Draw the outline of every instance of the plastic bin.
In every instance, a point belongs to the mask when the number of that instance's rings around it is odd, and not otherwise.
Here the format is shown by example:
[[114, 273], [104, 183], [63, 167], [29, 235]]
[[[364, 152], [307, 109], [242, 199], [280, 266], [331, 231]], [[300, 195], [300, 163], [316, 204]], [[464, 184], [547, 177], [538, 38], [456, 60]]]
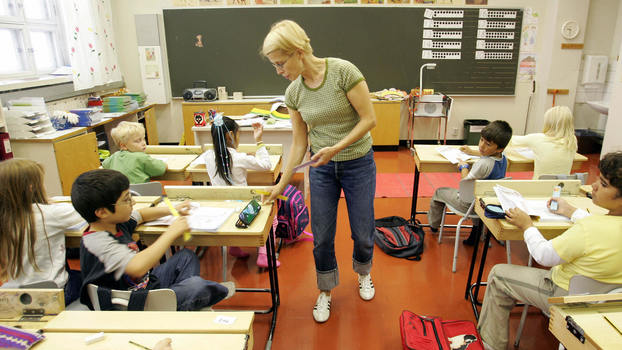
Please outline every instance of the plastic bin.
[[481, 133], [481, 131], [484, 127], [490, 123], [488, 120], [478, 119], [465, 119], [464, 122], [464, 143], [467, 145], [478, 145]]

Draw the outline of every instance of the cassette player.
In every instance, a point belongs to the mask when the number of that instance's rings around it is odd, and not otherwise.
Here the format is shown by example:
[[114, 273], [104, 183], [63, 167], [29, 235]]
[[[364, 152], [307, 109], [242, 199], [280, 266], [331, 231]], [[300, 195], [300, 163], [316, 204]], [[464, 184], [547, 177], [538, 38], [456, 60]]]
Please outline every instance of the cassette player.
[[207, 81], [202, 80], [202, 81], [193, 81], [193, 87], [189, 89], [185, 89], [182, 96], [185, 101], [194, 100], [198, 100], [211, 101], [216, 100], [217, 96], [217, 90], [214, 88], [207, 88]]

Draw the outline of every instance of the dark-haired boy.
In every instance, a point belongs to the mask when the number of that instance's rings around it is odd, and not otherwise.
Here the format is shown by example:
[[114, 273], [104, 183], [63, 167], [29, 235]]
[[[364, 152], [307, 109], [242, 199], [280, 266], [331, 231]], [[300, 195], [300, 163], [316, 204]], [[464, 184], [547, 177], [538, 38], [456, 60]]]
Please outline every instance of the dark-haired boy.
[[[457, 166], [461, 176], [461, 181], [470, 181], [480, 179], [488, 179], [493, 180], [505, 177], [507, 165], [507, 159], [502, 153], [512, 137], [512, 130], [509, 124], [505, 121], [497, 120], [487, 125], [481, 132], [481, 137], [479, 143], [479, 152], [480, 158], [473, 164], [472, 169], [465, 161], [460, 161]], [[458, 189], [447, 187], [441, 187], [436, 190], [430, 204], [430, 209], [428, 213], [428, 220], [431, 230], [435, 232], [440, 225], [443, 211], [446, 203], [464, 212], [470, 207], [471, 203], [467, 202], [461, 200]], [[468, 147], [460, 149], [468, 153]]]
[[[162, 288], [171, 288], [176, 292], [178, 310], [199, 310], [219, 302], [228, 295], [228, 287], [201, 278], [199, 261], [194, 253], [186, 249], [179, 251], [165, 263], [158, 266], [160, 259], [176, 238], [189, 230], [186, 218], [180, 217], [149, 247], [141, 251], [132, 239], [131, 234], [139, 223], [171, 214], [170, 209], [163, 207], [144, 208], [137, 211], [133, 210], [133, 200], [129, 191], [129, 179], [119, 171], [104, 169], [95, 169], [82, 174], [74, 181], [71, 192], [72, 204], [89, 225], [81, 240], [80, 253], [80, 262], [83, 281], [80, 300], [92, 309], [92, 305], [86, 289], [89, 283], [112, 289], [131, 290]], [[186, 214], [190, 205], [186, 201], [175, 208], [182, 214]]]

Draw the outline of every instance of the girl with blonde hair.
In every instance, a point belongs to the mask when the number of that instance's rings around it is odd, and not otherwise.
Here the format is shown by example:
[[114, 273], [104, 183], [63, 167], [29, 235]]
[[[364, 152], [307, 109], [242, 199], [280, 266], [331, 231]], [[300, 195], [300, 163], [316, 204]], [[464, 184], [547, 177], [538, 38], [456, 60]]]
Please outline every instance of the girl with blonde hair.
[[537, 133], [520, 136], [514, 135], [511, 140], [509, 147], [527, 147], [531, 149], [535, 155], [533, 179], [537, 179], [542, 175], [566, 175], [570, 174], [571, 169], [575, 154], [577, 150], [577, 141], [574, 130], [573, 117], [572, 113], [568, 107], [564, 106], [556, 106], [547, 110], [544, 115], [544, 123], [542, 133]]
[[290, 20], [284, 20], [274, 24], [264, 40], [261, 54], [269, 60], [278, 74], [291, 81], [285, 93], [285, 102], [290, 113], [293, 137], [291, 149], [280, 182], [272, 188], [267, 200], [273, 200], [283, 191], [293, 175], [294, 167], [301, 163], [310, 145], [312, 165], [309, 171], [311, 226], [314, 236], [314, 257], [319, 294], [312, 312], [315, 322], [326, 322], [330, 316], [331, 290], [339, 284], [339, 274], [335, 252], [337, 209], [341, 191], [343, 190], [347, 206], [353, 244], [352, 265], [354, 271], [358, 276], [358, 290], [360, 298], [367, 301], [374, 298], [375, 290], [370, 273], [372, 265], [374, 242], [374, 200], [376, 180], [376, 171], [370, 131], [376, 124], [376, 118], [369, 95], [369, 90], [363, 74], [353, 63], [342, 59], [330, 57], [322, 58], [314, 56], [309, 37], [297, 23]]
[[0, 232], [0, 280], [4, 282], [3, 287], [17, 288], [23, 285], [52, 280], [59, 288], [65, 288], [65, 304], [67, 305], [79, 297], [81, 280], [79, 271], [66, 271], [65, 248], [65, 229], [85, 222], [69, 203], [51, 203], [46, 194], [43, 183], [44, 171], [41, 165], [31, 160], [17, 158], [0, 162]]

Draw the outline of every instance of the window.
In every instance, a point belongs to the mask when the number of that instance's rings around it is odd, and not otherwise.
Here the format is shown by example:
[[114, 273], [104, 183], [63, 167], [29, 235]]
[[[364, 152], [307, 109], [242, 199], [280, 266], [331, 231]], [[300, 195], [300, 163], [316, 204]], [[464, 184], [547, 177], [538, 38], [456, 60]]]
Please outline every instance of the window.
[[0, 78], [24, 78], [35, 77], [51, 73], [59, 67], [65, 65], [68, 61], [66, 55], [61, 23], [56, 7], [56, 0], [0, 0], [0, 47], [3, 51], [0, 57]]

